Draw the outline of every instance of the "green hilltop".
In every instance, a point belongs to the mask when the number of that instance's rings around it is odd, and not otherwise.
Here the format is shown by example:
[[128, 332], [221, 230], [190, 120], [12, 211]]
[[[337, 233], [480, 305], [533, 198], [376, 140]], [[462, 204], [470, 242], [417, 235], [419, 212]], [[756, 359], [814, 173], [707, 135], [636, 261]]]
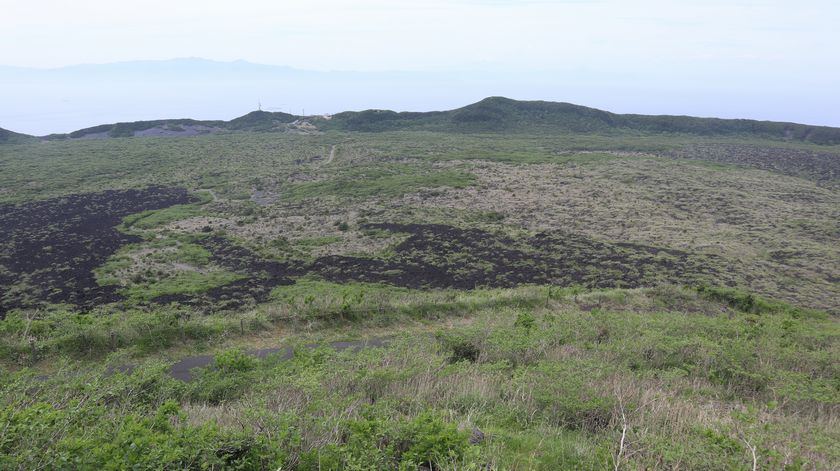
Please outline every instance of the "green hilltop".
[[632, 114], [617, 114], [574, 104], [542, 101], [519, 101], [502, 97], [490, 97], [473, 104], [450, 111], [434, 112], [396, 112], [385, 110], [370, 110], [335, 114], [325, 127], [351, 131], [378, 132], [382, 131], [413, 130], [474, 132], [518, 132], [538, 130], [551, 130], [576, 133], [604, 133], [621, 132], [644, 133], [670, 133], [709, 136], [720, 135], [739, 135], [799, 141], [828, 145], [840, 144], [840, 129], [791, 123], [733, 119], [703, 118], [684, 116], [652, 116]]
[[[490, 97], [476, 103], [452, 110], [424, 112], [400, 112], [374, 109], [342, 112], [329, 116], [299, 116], [280, 112], [254, 111], [229, 121], [216, 120], [168, 119], [104, 124], [74, 131], [68, 134], [55, 134], [43, 137], [50, 140], [72, 138], [109, 138], [143, 136], [165, 137], [216, 133], [230, 131], [270, 132], [294, 130], [300, 131], [298, 124], [313, 125], [305, 130], [362, 132], [421, 131], [467, 133], [580, 133], [610, 135], [671, 134], [697, 136], [733, 136], [801, 142], [823, 145], [840, 145], [840, 128], [791, 123], [740, 119], [701, 118], [688, 116], [620, 114], [568, 103], [543, 101], [520, 101], [502, 97]], [[15, 142], [32, 137], [0, 129], [0, 143]]]
[[172, 132], [176, 134], [185, 133], [190, 127], [197, 133], [207, 133], [223, 131], [271, 131], [282, 125], [295, 121], [297, 117], [290, 114], [278, 112], [254, 111], [229, 121], [213, 120], [171, 119], [130, 122], [123, 122], [112, 124], [107, 124], [86, 128], [72, 132], [66, 135], [53, 135], [52, 138], [80, 138], [92, 135], [100, 135], [104, 137], [131, 137], [143, 132], [155, 129]]
[[0, 129], [0, 144], [4, 144], [8, 143], [11, 144], [25, 142], [34, 139], [33, 137], [28, 135], [17, 133], [1, 128]]
[[0, 165], [0, 469], [483, 470], [797, 470], [840, 469], [840, 169], [839, 129], [767, 122], [617, 114], [569, 104], [491, 98], [456, 110], [419, 113], [368, 110], [321, 117], [256, 111], [229, 121], [164, 120], [109, 124], [44, 139], [2, 131]]

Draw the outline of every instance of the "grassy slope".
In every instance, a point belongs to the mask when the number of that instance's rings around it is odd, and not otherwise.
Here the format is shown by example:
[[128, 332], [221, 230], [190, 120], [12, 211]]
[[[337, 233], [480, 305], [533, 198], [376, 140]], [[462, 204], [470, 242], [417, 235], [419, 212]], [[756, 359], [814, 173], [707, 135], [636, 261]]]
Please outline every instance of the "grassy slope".
[[[266, 255], [285, 258], [290, 254], [385, 253], [394, 240], [371, 237], [357, 227], [364, 222], [432, 222], [516, 233], [560, 228], [611, 241], [669, 247], [721, 257], [719, 265], [734, 265], [746, 289], [816, 307], [837, 310], [840, 257], [836, 246], [839, 197], [836, 179], [823, 180], [840, 162], [833, 147], [752, 140], [651, 135], [550, 134], [461, 134], [421, 132], [396, 132], [365, 134], [332, 132], [313, 136], [243, 133], [185, 138], [139, 138], [96, 141], [64, 141], [0, 147], [0, 163], [10, 171], [0, 173], [0, 200], [21, 201], [86, 191], [161, 184], [213, 190], [217, 199], [203, 206], [200, 214], [169, 209], [159, 217], [164, 223], [156, 231], [190, 234], [205, 228], [219, 230]], [[754, 149], [776, 149], [782, 152], [805, 152], [823, 167], [796, 167], [800, 159], [791, 159], [768, 170], [750, 168], [764, 157], [747, 158]], [[705, 153], [691, 154], [696, 146], [722, 146], [711, 163]], [[259, 191], [267, 195], [269, 204], [260, 207], [248, 199]], [[335, 160], [326, 165], [326, 157], [335, 144]], [[310, 244], [310, 240], [335, 241], [326, 245]]]
[[807, 142], [829, 145], [840, 144], [840, 130], [835, 128], [764, 121], [705, 118], [682, 116], [653, 116], [626, 114], [617, 114], [573, 104], [538, 101], [518, 101], [500, 97], [491, 97], [465, 107], [449, 111], [424, 113], [410, 112], [397, 113], [385, 110], [368, 110], [360, 112], [348, 112], [336, 114], [321, 126], [342, 130], [374, 132], [404, 130], [457, 131], [480, 132], [495, 131], [518, 132], [540, 129], [562, 132], [586, 133], [601, 132], [665, 133], [708, 136], [736, 135]]
[[[292, 360], [255, 360], [240, 353], [243, 346], [266, 345], [266, 337], [236, 339], [237, 326], [231, 325], [224, 344], [214, 343], [216, 370], [207, 370], [187, 385], [166, 377], [166, 360], [143, 360], [131, 376], [102, 377], [103, 366], [64, 361], [47, 380], [36, 380], [26, 373], [4, 374], [0, 415], [8, 424], [0, 442], [5, 467], [59, 466], [64, 459], [76, 460], [76, 466], [183, 466], [188, 463], [238, 464], [246, 469], [367, 467], [412, 469], [428, 459], [445, 469], [471, 469], [488, 464], [494, 469], [612, 469], [616, 461], [628, 468], [751, 469], [753, 446], [759, 466], [770, 469], [833, 469], [839, 461], [836, 357], [840, 332], [835, 319], [729, 292], [700, 293], [674, 288], [585, 292], [540, 288], [465, 293], [445, 292], [420, 293], [373, 286], [340, 286], [312, 283], [279, 292], [277, 306], [256, 312], [247, 329], [273, 322], [321, 325], [315, 335], [286, 337], [285, 344], [300, 345], [339, 337], [397, 335], [392, 347], [355, 353], [300, 349]], [[161, 353], [162, 342], [179, 343], [181, 336], [159, 328], [140, 346]], [[143, 336], [143, 324], [165, 327], [166, 323], [150, 318], [137, 326]], [[363, 293], [348, 304], [347, 292]]]
[[14, 144], [21, 143], [34, 140], [34, 137], [31, 136], [13, 132], [2, 128], [0, 128], [0, 144]]
[[[214, 120], [170, 119], [105, 124], [77, 130], [67, 134], [54, 134], [46, 137], [51, 140], [58, 140], [68, 138], [81, 138], [93, 134], [103, 134], [108, 137], [114, 138], [125, 137], [132, 137], [137, 132], [148, 130], [154, 128], [161, 128], [175, 130], [181, 130], [186, 126], [198, 126], [202, 127], [235, 131], [269, 131], [280, 125], [293, 122], [298, 118], [288, 113], [275, 112], [255, 111], [229, 121]], [[0, 133], [0, 143], [2, 143], [2, 133]]]
[[[365, 221], [441, 223], [518, 235], [556, 228], [605, 240], [665, 246], [718, 257], [720, 268], [736, 270], [744, 288], [811, 306], [837, 310], [840, 257], [837, 247], [840, 193], [829, 171], [839, 153], [835, 147], [738, 137], [707, 137], [635, 133], [583, 134], [533, 132], [461, 134], [416, 131], [365, 133], [330, 132], [313, 136], [243, 133], [187, 138], [66, 141], [0, 146], [0, 201], [17, 202], [105, 189], [167, 184], [202, 190], [203, 202], [128, 218], [125, 227], [146, 239], [120, 252], [99, 273], [103, 282], [124, 283], [130, 302], [83, 314], [59, 307], [11, 314], [2, 324], [0, 400], [0, 467], [61, 467], [61, 460], [77, 460], [75, 467], [145, 463], [151, 467], [240, 461], [247, 468], [369, 465], [380, 468], [432, 459], [445, 468], [491, 463], [500, 469], [611, 469], [617, 459], [629, 468], [752, 469], [752, 446], [762, 468], [831, 469], [838, 466], [837, 318], [728, 292], [697, 292], [676, 287], [588, 292], [531, 287], [514, 290], [421, 292], [371, 285], [334, 285], [311, 279], [274, 290], [270, 302], [244, 310], [201, 315], [187, 307], [147, 307], [141, 302], [155, 294], [206, 289], [229, 279], [193, 241], [206, 227], [274, 258], [361, 253], [386, 255], [400, 237], [360, 230]], [[392, 349], [357, 354], [302, 353], [291, 362], [255, 361], [225, 350], [307, 343], [349, 337], [407, 333]], [[208, 372], [186, 386], [166, 377], [166, 367], [176, 358], [210, 351], [218, 354], [223, 373]], [[818, 167], [801, 167], [798, 160], [759, 169], [747, 152], [755, 148], [814, 153]], [[104, 364], [138, 364], [133, 376], [103, 377]], [[473, 446], [467, 440], [475, 426], [487, 435]], [[620, 435], [627, 423], [626, 448], [618, 455]], [[259, 206], [249, 199], [259, 192], [268, 202]], [[692, 153], [698, 145], [724, 151]]]
[[[501, 97], [490, 97], [476, 103], [452, 110], [431, 112], [395, 112], [387, 110], [372, 110], [339, 113], [327, 119], [316, 117], [306, 118], [320, 129], [362, 132], [407, 131], [468, 132], [533, 132], [537, 130], [552, 132], [590, 133], [658, 133], [700, 136], [737, 136], [831, 145], [840, 144], [840, 129], [792, 123], [733, 119], [700, 118], [684, 116], [617, 114], [573, 104], [541, 101], [519, 101]], [[230, 121], [203, 121], [188, 119], [171, 119], [105, 124], [75, 131], [66, 135], [50, 135], [48, 139], [80, 138], [94, 133], [112, 137], [131, 137], [134, 133], [154, 128], [180, 130], [185, 126], [199, 126], [216, 129], [246, 131], [271, 131], [302, 118], [286, 113], [255, 111]], [[15, 134], [0, 129], [0, 143], [11, 140], [3, 136]]]

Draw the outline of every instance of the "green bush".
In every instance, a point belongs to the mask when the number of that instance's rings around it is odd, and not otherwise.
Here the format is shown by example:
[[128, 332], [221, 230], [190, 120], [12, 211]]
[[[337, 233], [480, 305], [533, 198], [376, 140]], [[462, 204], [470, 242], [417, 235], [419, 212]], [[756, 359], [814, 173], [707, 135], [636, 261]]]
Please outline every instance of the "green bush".
[[445, 421], [441, 416], [431, 411], [426, 411], [411, 419], [385, 419], [372, 417], [350, 421], [346, 424], [345, 435], [342, 443], [305, 454], [301, 460], [301, 469], [375, 470], [384, 469], [416, 470], [422, 466], [432, 469], [440, 469], [441, 465], [454, 462], [470, 462], [476, 458], [473, 447], [469, 443], [467, 433], [459, 431], [456, 425]]
[[468, 451], [469, 445], [467, 433], [458, 431], [455, 425], [444, 421], [440, 416], [430, 412], [425, 412], [404, 424], [396, 442], [406, 449], [401, 454], [401, 464], [409, 464], [411, 467], [425, 465], [433, 469], [440, 464], [455, 459], [462, 459]]
[[467, 340], [463, 340], [457, 342], [452, 345], [452, 355], [450, 358], [450, 362], [466, 361], [471, 362], [476, 362], [480, 355], [480, 349], [473, 343]]
[[543, 362], [526, 370], [511, 382], [510, 388], [528, 388], [532, 393], [537, 416], [549, 423], [566, 429], [597, 433], [607, 428], [611, 422], [615, 409], [615, 399], [611, 392], [601, 390], [589, 383], [608, 374], [608, 370], [584, 364], [562, 364]]
[[214, 360], [214, 364], [217, 369], [223, 372], [228, 373], [244, 372], [252, 370], [257, 366], [258, 361], [255, 357], [248, 355], [237, 349], [230, 349], [215, 356]]
[[[719, 312], [720, 302], [686, 289], [677, 302], [700, 310], [657, 311], [669, 291], [629, 290], [598, 314], [576, 308], [568, 297], [546, 300], [544, 287], [509, 291], [483, 290], [467, 294], [437, 293], [435, 299], [479, 313], [463, 324], [449, 321], [436, 349], [419, 340], [423, 326], [392, 339], [387, 348], [337, 351], [325, 345], [315, 349], [302, 346], [330, 338], [300, 338], [293, 358], [257, 360], [236, 349], [217, 354], [211, 367], [196, 372], [188, 384], [168, 376], [171, 363], [127, 356], [174, 341], [179, 331], [198, 336], [239, 329], [239, 318], [208, 315], [186, 320], [174, 309], [83, 315], [55, 311], [39, 313], [33, 320], [13, 312], [1, 326], [4, 349], [26, 353], [28, 335], [37, 339], [40, 353], [82, 350], [86, 334], [115, 330], [132, 350], [115, 354], [112, 364], [135, 363], [132, 374], [104, 373], [106, 366], [52, 355], [49, 372], [15, 366], [0, 372], [0, 469], [200, 468], [217, 469], [482, 469], [611, 469], [622, 427], [617, 402], [620, 397], [627, 414], [629, 451], [620, 462], [620, 468], [751, 469], [751, 457], [741, 436], [757, 447], [759, 465], [771, 469], [832, 469], [840, 456], [832, 427], [838, 401], [837, 321], [767, 301], [760, 313]], [[298, 298], [332, 296], [329, 309], [335, 313], [348, 298], [337, 285], [309, 282], [284, 288], [283, 294]], [[478, 427], [486, 436], [472, 446], [455, 424]], [[387, 291], [365, 284], [365, 303]], [[705, 422], [698, 425], [687, 411], [703, 413]], [[102, 349], [107, 347], [94, 339], [87, 348]]]
[[536, 324], [536, 319], [532, 313], [528, 312], [522, 312], [517, 315], [517, 317], [513, 325], [517, 328], [523, 329], [526, 331], [530, 331]]
[[236, 349], [231, 349], [215, 356], [213, 366], [199, 370], [190, 384], [190, 390], [189, 397], [193, 400], [216, 404], [237, 399], [246, 391], [253, 380], [253, 371], [259, 363], [257, 359]]
[[442, 343], [443, 348], [452, 352], [449, 358], [449, 363], [456, 363], [461, 361], [474, 362], [478, 361], [481, 351], [478, 345], [471, 339], [464, 336], [450, 335], [440, 334], [437, 339]]
[[725, 303], [730, 307], [746, 313], [758, 313], [763, 304], [759, 302], [755, 295], [730, 288], [723, 288], [702, 286], [697, 289], [700, 293], [710, 299]]

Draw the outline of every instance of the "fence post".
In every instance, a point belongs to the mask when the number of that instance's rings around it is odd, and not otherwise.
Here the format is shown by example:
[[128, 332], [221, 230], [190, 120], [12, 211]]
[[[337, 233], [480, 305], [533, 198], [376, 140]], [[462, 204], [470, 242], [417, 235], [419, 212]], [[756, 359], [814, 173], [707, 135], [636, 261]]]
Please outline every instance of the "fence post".
[[243, 337], [245, 332], [244, 319], [240, 319], [240, 332]]
[[114, 331], [110, 331], [110, 340], [111, 350], [114, 351], [117, 349], [117, 335]]

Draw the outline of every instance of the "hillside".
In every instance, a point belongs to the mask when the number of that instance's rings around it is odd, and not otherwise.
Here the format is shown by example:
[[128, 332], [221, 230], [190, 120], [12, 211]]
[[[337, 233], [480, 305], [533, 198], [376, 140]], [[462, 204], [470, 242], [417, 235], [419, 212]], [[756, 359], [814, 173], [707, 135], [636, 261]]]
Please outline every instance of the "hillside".
[[471, 105], [450, 111], [422, 113], [412, 112], [399, 113], [385, 110], [337, 113], [325, 127], [351, 131], [379, 132], [384, 131], [413, 130], [477, 132], [521, 132], [550, 131], [580, 133], [601, 133], [618, 132], [683, 134], [705, 136], [737, 135], [815, 143], [829, 145], [840, 144], [840, 129], [789, 123], [679, 116], [650, 116], [630, 114], [616, 114], [573, 104], [539, 101], [518, 101], [501, 97], [491, 97]]
[[[544, 133], [662, 135], [708, 136], [753, 138], [831, 146], [840, 144], [840, 128], [825, 127], [791, 123], [734, 119], [702, 118], [683, 116], [652, 116], [632, 114], [617, 114], [573, 104], [541, 101], [519, 101], [501, 97], [491, 97], [464, 107], [447, 111], [419, 112], [398, 112], [383, 110], [348, 111], [329, 116], [302, 117], [280, 112], [255, 111], [229, 121], [213, 120], [169, 119], [105, 124], [82, 129], [66, 134], [56, 134], [44, 137], [49, 140], [64, 139], [94, 139], [142, 136], [163, 137], [200, 135], [231, 131], [276, 132], [302, 132], [333, 131], [358, 132], [421, 131], [456, 133], [501, 133], [534, 134]], [[0, 143], [12, 141], [8, 138], [4, 141], [0, 131]]]
[[840, 146], [817, 142], [807, 126], [611, 114], [574, 105], [490, 99], [457, 110], [427, 113], [364, 112], [304, 118], [258, 111], [230, 121], [162, 120], [100, 126], [64, 138], [0, 145], [0, 424], [0, 469], [403, 469], [520, 470], [711, 469], [840, 469], [840, 363]]
[[186, 119], [171, 119], [117, 123], [100, 125], [75, 131], [65, 135], [55, 135], [47, 136], [48, 139], [79, 138], [93, 139], [142, 136], [162, 137], [177, 136], [188, 136], [202, 134], [209, 134], [227, 131], [279, 131], [286, 130], [288, 125], [298, 119], [294, 115], [277, 112], [255, 111], [229, 121], [213, 121]]
[[33, 140], [35, 137], [17, 133], [1, 128], [0, 129], [0, 144], [5, 144], [7, 143], [11, 144], [24, 142]]

